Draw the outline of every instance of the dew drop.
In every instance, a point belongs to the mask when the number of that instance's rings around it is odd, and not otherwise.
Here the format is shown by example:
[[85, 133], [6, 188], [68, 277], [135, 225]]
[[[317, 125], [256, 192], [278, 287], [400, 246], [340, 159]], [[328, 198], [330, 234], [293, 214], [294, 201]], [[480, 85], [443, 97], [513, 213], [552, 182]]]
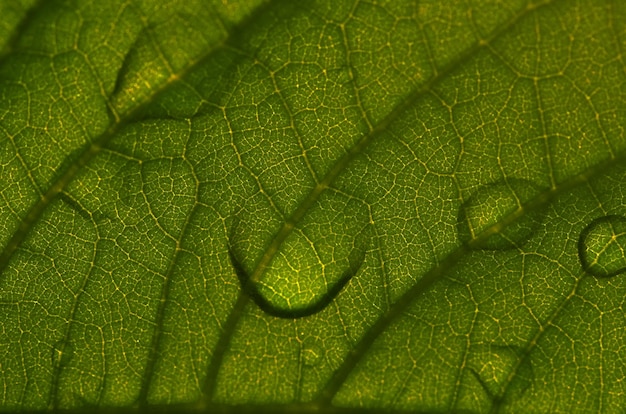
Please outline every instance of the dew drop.
[[529, 208], [527, 204], [530, 200], [535, 200], [540, 193], [539, 188], [530, 181], [522, 179], [507, 179], [507, 180], [481, 186], [461, 207], [457, 224], [457, 230], [461, 241], [472, 248], [492, 250], [502, 250], [514, 248], [521, 246], [533, 235], [540, 225], [546, 209]]
[[578, 244], [579, 257], [583, 269], [590, 274], [599, 277], [613, 277], [626, 271], [626, 217], [621, 215], [608, 215], [596, 219], [589, 223], [581, 233]]
[[[365, 253], [358, 255], [358, 251], [350, 257], [350, 266], [340, 277], [321, 294], [313, 295], [307, 295], [300, 302], [286, 303], [282, 301], [275, 301], [273, 297], [267, 292], [273, 292], [271, 286], [250, 281], [249, 274], [245, 271], [233, 252], [229, 251], [230, 259], [243, 289], [257, 305], [262, 310], [270, 315], [281, 318], [294, 319], [309, 316], [319, 312], [328, 306], [337, 296], [354, 275], [357, 273], [363, 262]], [[283, 299], [282, 294], [279, 299]], [[309, 298], [313, 296], [312, 300]]]
[[[370, 237], [369, 209], [359, 201], [340, 194], [327, 195], [322, 195], [316, 204], [296, 223], [286, 222], [264, 246], [255, 263], [250, 261], [250, 253], [257, 247], [239, 248], [237, 238], [233, 237], [229, 249], [230, 261], [243, 289], [261, 310], [272, 316], [291, 319], [309, 316], [321, 311], [331, 303], [358, 272], [365, 260]], [[234, 231], [233, 234], [246, 234], [241, 231]]]
[[501, 403], [505, 400], [511, 401], [517, 399], [526, 391], [533, 381], [533, 370], [528, 358], [523, 358], [523, 352], [519, 347], [492, 344], [474, 347], [468, 362], [470, 370], [488, 395], [496, 402]]

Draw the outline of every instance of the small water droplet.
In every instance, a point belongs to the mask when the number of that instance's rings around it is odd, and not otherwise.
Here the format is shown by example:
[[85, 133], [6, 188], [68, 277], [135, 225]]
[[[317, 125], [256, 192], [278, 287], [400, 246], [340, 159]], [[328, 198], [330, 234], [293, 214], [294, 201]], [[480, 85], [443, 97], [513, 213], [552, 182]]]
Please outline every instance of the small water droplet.
[[583, 269], [590, 274], [599, 277], [612, 277], [622, 273], [626, 272], [626, 217], [621, 215], [608, 215], [596, 219], [589, 223], [581, 233], [578, 244], [579, 256]]
[[457, 224], [457, 230], [461, 241], [473, 248], [493, 250], [501, 250], [515, 248], [521, 246], [533, 235], [540, 225], [545, 213], [545, 209], [530, 208], [525, 204], [537, 197], [540, 193], [539, 187], [527, 180], [510, 178], [504, 181], [488, 184], [480, 187], [461, 207]]

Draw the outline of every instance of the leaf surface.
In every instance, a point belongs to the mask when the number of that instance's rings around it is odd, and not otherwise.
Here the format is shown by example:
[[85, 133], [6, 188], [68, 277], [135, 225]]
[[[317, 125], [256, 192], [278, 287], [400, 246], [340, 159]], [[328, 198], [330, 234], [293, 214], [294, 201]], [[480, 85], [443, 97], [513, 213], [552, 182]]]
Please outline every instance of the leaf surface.
[[626, 201], [626, 3], [607, 0], [499, 1], [256, 1], [51, 1], [0, 2], [0, 109], [0, 410], [170, 406], [222, 410], [262, 407], [287, 411], [353, 409], [489, 412], [618, 412], [625, 404]]

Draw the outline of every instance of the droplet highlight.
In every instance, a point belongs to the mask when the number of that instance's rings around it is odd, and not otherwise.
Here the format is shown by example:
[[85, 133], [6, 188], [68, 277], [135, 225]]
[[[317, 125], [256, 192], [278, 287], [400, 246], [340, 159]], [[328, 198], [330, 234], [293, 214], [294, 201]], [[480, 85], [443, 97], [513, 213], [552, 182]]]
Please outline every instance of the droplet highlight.
[[457, 229], [460, 240], [472, 249], [501, 250], [516, 248], [521, 246], [530, 239], [540, 226], [545, 213], [545, 209], [529, 207], [529, 202], [534, 203], [541, 194], [539, 187], [527, 180], [521, 179], [509, 179], [502, 181], [481, 186], [461, 207], [458, 218]]
[[580, 261], [583, 268], [586, 272], [597, 277], [609, 278], [620, 274], [626, 272], [626, 217], [621, 215], [608, 215], [596, 219], [587, 225], [581, 233], [579, 239], [578, 248]]

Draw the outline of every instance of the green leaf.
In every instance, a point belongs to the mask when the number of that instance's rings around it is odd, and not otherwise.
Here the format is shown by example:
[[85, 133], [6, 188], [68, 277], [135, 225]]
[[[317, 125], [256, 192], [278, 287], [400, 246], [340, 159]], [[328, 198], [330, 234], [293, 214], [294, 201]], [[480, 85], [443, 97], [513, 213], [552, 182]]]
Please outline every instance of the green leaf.
[[222, 410], [338, 411], [356, 409], [457, 412], [620, 412], [626, 404], [625, 292], [626, 285], [626, 3], [615, 0], [494, 1], [158, 1], [5, 1], [0, 1], [0, 405], [2, 411], [100, 408]]

